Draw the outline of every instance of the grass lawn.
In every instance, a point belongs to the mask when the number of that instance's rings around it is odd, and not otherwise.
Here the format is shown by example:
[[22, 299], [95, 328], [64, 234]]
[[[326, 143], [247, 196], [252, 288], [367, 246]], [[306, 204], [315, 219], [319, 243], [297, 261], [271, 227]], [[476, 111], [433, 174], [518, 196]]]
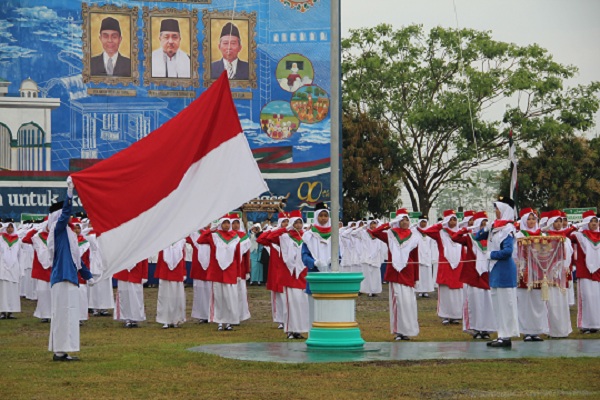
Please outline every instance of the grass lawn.
[[[81, 362], [59, 363], [51, 361], [51, 353], [47, 351], [49, 326], [32, 317], [36, 302], [22, 300], [23, 312], [14, 320], [0, 320], [0, 399], [93, 399], [106, 398], [185, 399], [190, 398], [259, 399], [356, 399], [443, 398], [600, 398], [600, 358], [570, 358], [466, 361], [460, 360], [311, 364], [283, 364], [235, 361], [207, 354], [188, 352], [188, 348], [204, 344], [273, 341], [286, 341], [284, 335], [271, 320], [269, 296], [264, 286], [248, 288], [252, 318], [232, 332], [217, 332], [215, 325], [187, 323], [181, 328], [164, 330], [155, 322], [157, 289], [144, 289], [148, 321], [138, 329], [124, 329], [121, 324], [107, 317], [92, 317], [81, 330]], [[358, 299], [357, 316], [365, 341], [390, 341], [387, 284], [384, 293], [375, 299], [362, 296]], [[436, 314], [436, 295], [429, 299], [418, 299], [421, 332], [416, 341], [465, 341], [473, 339], [461, 331], [461, 325], [442, 326]], [[187, 287], [188, 315], [191, 311], [192, 289]], [[577, 332], [571, 335], [572, 339], [585, 338]], [[584, 336], [599, 340], [600, 334]]]

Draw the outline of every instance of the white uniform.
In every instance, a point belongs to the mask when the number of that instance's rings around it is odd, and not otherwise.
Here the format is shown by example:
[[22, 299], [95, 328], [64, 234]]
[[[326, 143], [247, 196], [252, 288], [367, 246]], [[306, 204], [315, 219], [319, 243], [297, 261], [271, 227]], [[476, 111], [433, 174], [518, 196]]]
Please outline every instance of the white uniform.
[[160, 48], [152, 52], [152, 78], [190, 78], [191, 65], [189, 56], [181, 50], [179, 48], [175, 55], [171, 58], [168, 57], [161, 47]]

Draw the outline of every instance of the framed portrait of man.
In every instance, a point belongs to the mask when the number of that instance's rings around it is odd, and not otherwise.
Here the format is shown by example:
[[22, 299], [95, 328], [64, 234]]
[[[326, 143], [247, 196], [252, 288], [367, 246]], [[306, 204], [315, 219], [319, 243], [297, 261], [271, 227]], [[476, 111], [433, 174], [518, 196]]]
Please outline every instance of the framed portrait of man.
[[112, 84], [139, 84], [138, 53], [138, 40], [136, 32], [138, 8], [119, 7], [114, 5], [99, 6], [82, 3], [83, 27], [82, 41], [83, 67], [82, 73], [84, 82]]
[[180, 10], [172, 8], [162, 9], [143, 7], [144, 30], [145, 34], [144, 41], [145, 64], [144, 79], [144, 84], [148, 85], [152, 83], [168, 86], [199, 87], [198, 62], [198, 46], [197, 33], [198, 14], [197, 10]]
[[203, 81], [206, 88], [224, 72], [227, 73], [231, 87], [250, 88], [257, 88], [256, 67], [256, 44], [255, 40], [256, 22], [256, 12], [236, 12], [233, 19], [231, 10], [222, 12], [203, 10], [204, 39], [203, 43], [204, 69]]

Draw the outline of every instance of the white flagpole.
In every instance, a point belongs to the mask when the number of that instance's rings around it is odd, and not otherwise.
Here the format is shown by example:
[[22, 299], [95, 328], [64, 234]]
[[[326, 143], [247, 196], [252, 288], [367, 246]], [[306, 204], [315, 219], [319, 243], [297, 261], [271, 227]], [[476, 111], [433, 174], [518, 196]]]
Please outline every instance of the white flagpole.
[[331, 260], [331, 267], [333, 272], [339, 272], [339, 224], [340, 202], [339, 194], [340, 192], [340, 162], [339, 158], [340, 154], [340, 111], [341, 107], [340, 94], [340, 83], [341, 79], [340, 68], [341, 59], [340, 44], [340, 32], [341, 28], [340, 7], [340, 0], [331, 0], [331, 58], [330, 62], [331, 74], [331, 100], [330, 104], [331, 132], [331, 145], [330, 154], [331, 176], [330, 180], [331, 192], [331, 247], [332, 251]]

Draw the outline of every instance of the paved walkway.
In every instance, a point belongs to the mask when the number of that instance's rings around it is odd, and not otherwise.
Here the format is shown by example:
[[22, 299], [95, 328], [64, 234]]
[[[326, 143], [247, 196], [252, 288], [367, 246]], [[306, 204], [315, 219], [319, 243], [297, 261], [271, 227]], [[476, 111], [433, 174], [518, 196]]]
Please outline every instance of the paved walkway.
[[501, 348], [488, 348], [484, 342], [378, 342], [366, 343], [363, 351], [325, 351], [309, 350], [304, 342], [273, 342], [208, 345], [191, 348], [190, 351], [214, 354], [222, 357], [241, 360], [254, 361], [288, 363], [357, 362], [378, 361], [417, 360], [448, 359], [471, 359], [475, 360], [490, 359], [579, 357], [600, 357], [600, 340], [547, 340], [543, 342], [526, 343], [521, 341], [514, 341], [511, 349]]

